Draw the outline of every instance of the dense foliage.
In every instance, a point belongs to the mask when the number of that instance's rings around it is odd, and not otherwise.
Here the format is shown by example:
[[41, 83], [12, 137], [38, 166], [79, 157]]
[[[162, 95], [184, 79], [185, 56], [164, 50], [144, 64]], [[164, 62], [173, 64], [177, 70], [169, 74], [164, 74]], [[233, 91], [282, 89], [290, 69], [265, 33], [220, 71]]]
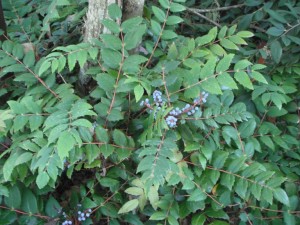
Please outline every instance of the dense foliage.
[[[299, 122], [300, 118], [299, 88], [300, 66], [300, 3], [296, 1], [217, 1], [209, 0], [201, 1], [169, 0], [149, 1], [145, 7], [145, 18], [137, 17], [119, 23], [123, 13], [117, 5], [111, 5], [108, 10], [110, 18], [102, 22], [112, 33], [102, 35], [91, 43], [82, 43], [82, 31], [87, 2], [82, 0], [39, 0], [3, 1], [8, 29], [8, 39], [1, 43], [0, 56], [0, 154], [0, 219], [0, 224], [146, 224], [190, 224], [194, 225], [209, 224], [219, 225], [232, 224], [300, 224], [299, 182], [300, 166]], [[90, 76], [88, 84], [82, 85], [79, 81], [79, 73], [85, 73]]]

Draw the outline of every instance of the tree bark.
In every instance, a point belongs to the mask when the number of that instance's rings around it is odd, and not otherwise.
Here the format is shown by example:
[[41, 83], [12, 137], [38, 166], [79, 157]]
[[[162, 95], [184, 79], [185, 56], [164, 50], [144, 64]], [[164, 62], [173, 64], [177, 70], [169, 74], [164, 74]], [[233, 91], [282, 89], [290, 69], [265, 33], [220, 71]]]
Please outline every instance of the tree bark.
[[125, 21], [127, 19], [138, 16], [142, 16], [143, 15], [143, 11], [144, 5], [145, 0], [124, 0], [123, 7], [123, 13], [122, 20]]
[[108, 33], [108, 31], [101, 23], [102, 20], [108, 18], [108, 7], [110, 4], [117, 3], [117, 0], [89, 0], [88, 10], [86, 15], [85, 28], [84, 41], [89, 43], [92, 38], [98, 38], [101, 33]]
[[[90, 42], [94, 38], [99, 38], [99, 35], [105, 33], [109, 33], [109, 30], [102, 25], [101, 20], [109, 18], [108, 13], [108, 5], [115, 3], [119, 5], [123, 12], [122, 21], [137, 16], [142, 16], [143, 14], [144, 0], [89, 0], [85, 23], [84, 42]], [[89, 80], [89, 76], [85, 75], [85, 71], [87, 70], [88, 66], [87, 64], [80, 72], [79, 77], [80, 86], [85, 90], [85, 86]]]

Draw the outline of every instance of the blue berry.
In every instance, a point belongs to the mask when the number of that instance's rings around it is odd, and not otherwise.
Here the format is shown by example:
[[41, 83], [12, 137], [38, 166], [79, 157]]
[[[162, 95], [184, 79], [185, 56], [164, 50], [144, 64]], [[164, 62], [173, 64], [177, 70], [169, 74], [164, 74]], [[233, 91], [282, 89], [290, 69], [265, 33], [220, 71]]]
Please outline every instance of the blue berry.
[[172, 128], [176, 127], [177, 119], [176, 117], [169, 115], [171, 116], [169, 116], [165, 119], [167, 124], [170, 128]]

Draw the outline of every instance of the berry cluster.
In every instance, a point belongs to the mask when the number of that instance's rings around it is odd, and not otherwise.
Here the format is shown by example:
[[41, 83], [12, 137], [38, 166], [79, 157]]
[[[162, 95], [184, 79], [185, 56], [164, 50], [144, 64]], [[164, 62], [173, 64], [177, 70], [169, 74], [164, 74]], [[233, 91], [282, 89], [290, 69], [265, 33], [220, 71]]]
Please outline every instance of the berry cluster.
[[72, 221], [70, 220], [66, 220], [61, 224], [64, 225], [71, 225], [72, 223]]
[[86, 219], [86, 218], [90, 217], [90, 213], [93, 211], [90, 209], [89, 209], [85, 212], [78, 211], [78, 221], [85, 221]]
[[[193, 104], [194, 105], [187, 104], [181, 109], [177, 107], [169, 112], [169, 113], [165, 119], [166, 122], [169, 127], [172, 128], [176, 127], [178, 119], [178, 117], [185, 113], [189, 116], [193, 115], [197, 111], [200, 109], [196, 106], [202, 103], [206, 103], [208, 95], [209, 94], [203, 91], [198, 98], [194, 99]], [[161, 106], [165, 103], [162, 98], [162, 92], [155, 90], [153, 93], [152, 97], [155, 104], [157, 106], [154, 112], [154, 118], [156, 118], [156, 114], [161, 108]], [[152, 113], [153, 109], [149, 103], [149, 99], [146, 99], [140, 103], [140, 106], [145, 106], [148, 108], [150, 108], [149, 113]]]
[[178, 119], [175, 117], [170, 115], [168, 116], [167, 116], [165, 120], [166, 120], [166, 122], [170, 128], [172, 128], [176, 127], [176, 124]]
[[153, 99], [155, 103], [157, 106], [161, 106], [163, 103], [162, 96], [162, 92], [161, 92], [157, 90], [156, 89], [153, 93]]
[[207, 99], [207, 98], [209, 94], [204, 91], [199, 95], [201, 96], [195, 99], [194, 100], [194, 104], [206, 103]]
[[144, 105], [148, 107], [150, 107], [149, 101], [148, 97], [147, 100], [146, 98], [144, 102], [143, 100], [140, 104], [140, 106], [144, 106]]

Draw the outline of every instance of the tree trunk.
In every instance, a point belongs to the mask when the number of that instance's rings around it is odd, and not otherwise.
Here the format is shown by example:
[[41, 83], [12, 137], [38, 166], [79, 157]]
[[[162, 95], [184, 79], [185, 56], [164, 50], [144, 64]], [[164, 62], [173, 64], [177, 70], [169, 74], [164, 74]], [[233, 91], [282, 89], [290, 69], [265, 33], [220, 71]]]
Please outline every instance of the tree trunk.
[[[100, 22], [104, 19], [109, 18], [108, 13], [108, 6], [114, 3], [118, 4], [123, 10], [123, 15], [122, 19], [123, 21], [130, 18], [137, 16], [142, 16], [143, 14], [144, 0], [89, 0], [88, 10], [86, 15], [85, 28], [84, 38], [84, 42], [90, 42], [94, 38], [99, 38], [99, 35], [103, 33], [109, 33], [109, 30], [104, 27]], [[88, 64], [80, 71], [79, 80], [80, 84], [83, 89], [89, 80], [89, 76], [85, 75], [85, 71], [87, 70]]]
[[89, 43], [92, 38], [98, 38], [101, 33], [108, 33], [108, 31], [101, 23], [102, 20], [108, 18], [108, 11], [107, 9], [109, 5], [114, 3], [118, 3], [117, 0], [89, 0], [88, 10], [86, 15], [85, 28], [84, 41]]
[[123, 9], [123, 15], [122, 19], [123, 21], [130, 18], [138, 16], [142, 16], [143, 15], [144, 1], [145, 0], [124, 0]]

